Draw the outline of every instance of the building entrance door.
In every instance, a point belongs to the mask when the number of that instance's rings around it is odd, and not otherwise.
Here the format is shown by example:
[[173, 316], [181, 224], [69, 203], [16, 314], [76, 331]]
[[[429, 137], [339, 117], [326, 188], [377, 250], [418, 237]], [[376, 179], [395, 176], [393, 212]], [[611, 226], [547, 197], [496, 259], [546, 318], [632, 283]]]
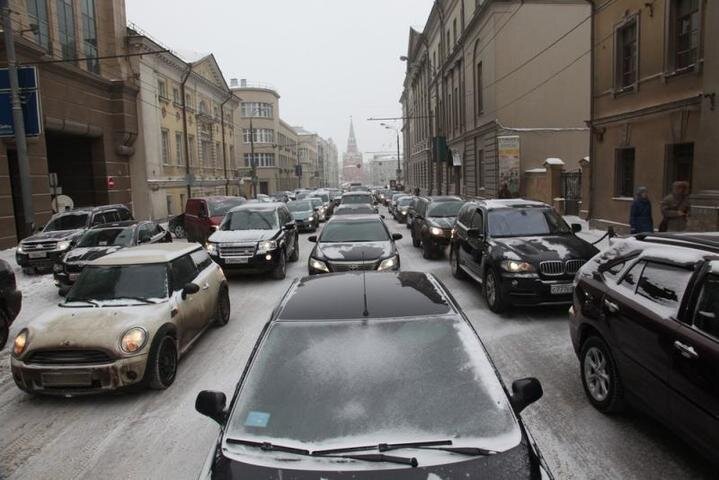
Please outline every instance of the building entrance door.
[[58, 177], [58, 183], [63, 195], [69, 196], [73, 201], [76, 207], [96, 205], [103, 202], [105, 195], [100, 195], [102, 188], [102, 193], [106, 192], [106, 185], [95, 185], [95, 179], [105, 177], [104, 172], [96, 172], [100, 165], [105, 165], [93, 157], [93, 146], [99, 139], [48, 133], [46, 135], [46, 142], [49, 173], [56, 173]]

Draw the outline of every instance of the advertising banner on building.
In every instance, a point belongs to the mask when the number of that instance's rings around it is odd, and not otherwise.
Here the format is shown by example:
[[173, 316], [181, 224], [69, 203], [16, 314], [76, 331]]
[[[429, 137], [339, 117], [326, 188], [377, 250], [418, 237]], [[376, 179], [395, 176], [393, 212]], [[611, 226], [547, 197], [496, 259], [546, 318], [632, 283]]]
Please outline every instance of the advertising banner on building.
[[497, 138], [498, 146], [499, 180], [499, 190], [502, 191], [508, 190], [512, 197], [519, 197], [520, 187], [520, 136], [501, 136]]

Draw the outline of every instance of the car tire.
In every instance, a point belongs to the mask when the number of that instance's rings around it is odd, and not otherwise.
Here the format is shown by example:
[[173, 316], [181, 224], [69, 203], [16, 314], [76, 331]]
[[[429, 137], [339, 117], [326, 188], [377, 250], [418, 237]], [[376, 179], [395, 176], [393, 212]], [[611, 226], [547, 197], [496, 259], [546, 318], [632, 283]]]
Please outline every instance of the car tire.
[[0, 350], [3, 349], [6, 344], [9, 337], [9, 321], [7, 316], [4, 311], [0, 310]]
[[426, 259], [432, 259], [434, 256], [434, 251], [435, 249], [431, 242], [425, 241], [421, 242], [423, 258]]
[[449, 257], [449, 261], [452, 274], [456, 279], [463, 280], [467, 279], [467, 275], [465, 271], [461, 267], [459, 261], [459, 253], [456, 248], [450, 245]]
[[297, 235], [295, 241], [295, 245], [292, 254], [289, 259], [291, 262], [295, 262], [299, 260], [299, 254], [300, 256], [299, 248], [300, 250], [299, 241], [299, 235]]
[[146, 374], [147, 384], [151, 389], [158, 390], [163, 390], [169, 388], [176, 378], [178, 358], [176, 341], [171, 335], [164, 335], [159, 341], [151, 350], [148, 360]]
[[483, 283], [485, 299], [490, 310], [496, 314], [503, 313], [507, 308], [507, 304], [504, 298], [499, 277], [495, 270], [490, 268], [486, 272]]
[[603, 339], [598, 336], [590, 336], [582, 345], [580, 352], [580, 373], [585, 393], [590, 403], [598, 410], [603, 413], [615, 413], [623, 410], [623, 388], [614, 358], [609, 347]]
[[278, 280], [283, 280], [286, 276], [286, 264], [287, 262], [286, 253], [283, 249], [281, 251], [280, 259], [278, 264], [272, 271], [272, 278]]
[[414, 227], [411, 231], [412, 242], [413, 246], [417, 248], [418, 248], [421, 246], [421, 242], [419, 238], [416, 236]]
[[230, 302], [229, 295], [227, 287], [223, 285], [220, 290], [218, 297], [215, 316], [214, 321], [215, 326], [222, 327], [228, 324], [230, 317]]
[[185, 231], [183, 226], [177, 225], [179, 226], [174, 227], [173, 232], [172, 232], [175, 236], [178, 239], [182, 239], [186, 237]]

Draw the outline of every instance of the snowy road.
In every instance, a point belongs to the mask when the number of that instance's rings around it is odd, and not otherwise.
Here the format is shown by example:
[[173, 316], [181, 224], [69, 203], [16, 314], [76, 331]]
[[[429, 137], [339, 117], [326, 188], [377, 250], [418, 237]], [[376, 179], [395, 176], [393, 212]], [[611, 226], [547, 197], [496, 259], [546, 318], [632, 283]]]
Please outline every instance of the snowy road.
[[[230, 277], [232, 313], [228, 327], [210, 330], [181, 362], [177, 380], [169, 390], [72, 399], [32, 397], [19, 391], [10, 377], [8, 351], [0, 352], [0, 478], [35, 479], [103, 478], [152, 479], [194, 479], [218, 431], [213, 422], [193, 411], [196, 393], [203, 389], [219, 389], [230, 395], [262, 326], [293, 278], [306, 274], [306, 260], [311, 246], [303, 234], [300, 261], [290, 265], [286, 281], [274, 281], [264, 277]], [[609, 417], [596, 412], [585, 399], [578, 376], [578, 363], [571, 347], [568, 333], [566, 309], [526, 309], [501, 317], [488, 311], [474, 284], [453, 279], [445, 258], [427, 262], [411, 244], [407, 229], [388, 218], [388, 225], [406, 237], [399, 242], [403, 269], [433, 272], [446, 283], [481, 335], [507, 384], [518, 377], [535, 376], [542, 381], [546, 396], [523, 414], [557, 479], [691, 479], [716, 478], [708, 464], [656, 422], [635, 413]], [[59, 299], [49, 277], [19, 277], [25, 296], [24, 310], [13, 328], [13, 333]]]

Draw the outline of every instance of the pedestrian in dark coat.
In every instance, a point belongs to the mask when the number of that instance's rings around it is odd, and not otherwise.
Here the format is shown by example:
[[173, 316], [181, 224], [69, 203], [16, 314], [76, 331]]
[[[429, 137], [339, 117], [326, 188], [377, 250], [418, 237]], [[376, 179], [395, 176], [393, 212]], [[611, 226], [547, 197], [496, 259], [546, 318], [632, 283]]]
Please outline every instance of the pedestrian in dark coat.
[[678, 181], [673, 183], [672, 188], [672, 193], [666, 196], [661, 203], [661, 208], [663, 220], [659, 231], [678, 232], [686, 231], [687, 226], [687, 220], [689, 213], [689, 183], [684, 181]]
[[646, 187], [641, 186], [637, 188], [634, 200], [632, 203], [630, 213], [630, 230], [632, 234], [645, 233], [650, 233], [654, 231], [651, 203], [648, 196], [648, 191]]

